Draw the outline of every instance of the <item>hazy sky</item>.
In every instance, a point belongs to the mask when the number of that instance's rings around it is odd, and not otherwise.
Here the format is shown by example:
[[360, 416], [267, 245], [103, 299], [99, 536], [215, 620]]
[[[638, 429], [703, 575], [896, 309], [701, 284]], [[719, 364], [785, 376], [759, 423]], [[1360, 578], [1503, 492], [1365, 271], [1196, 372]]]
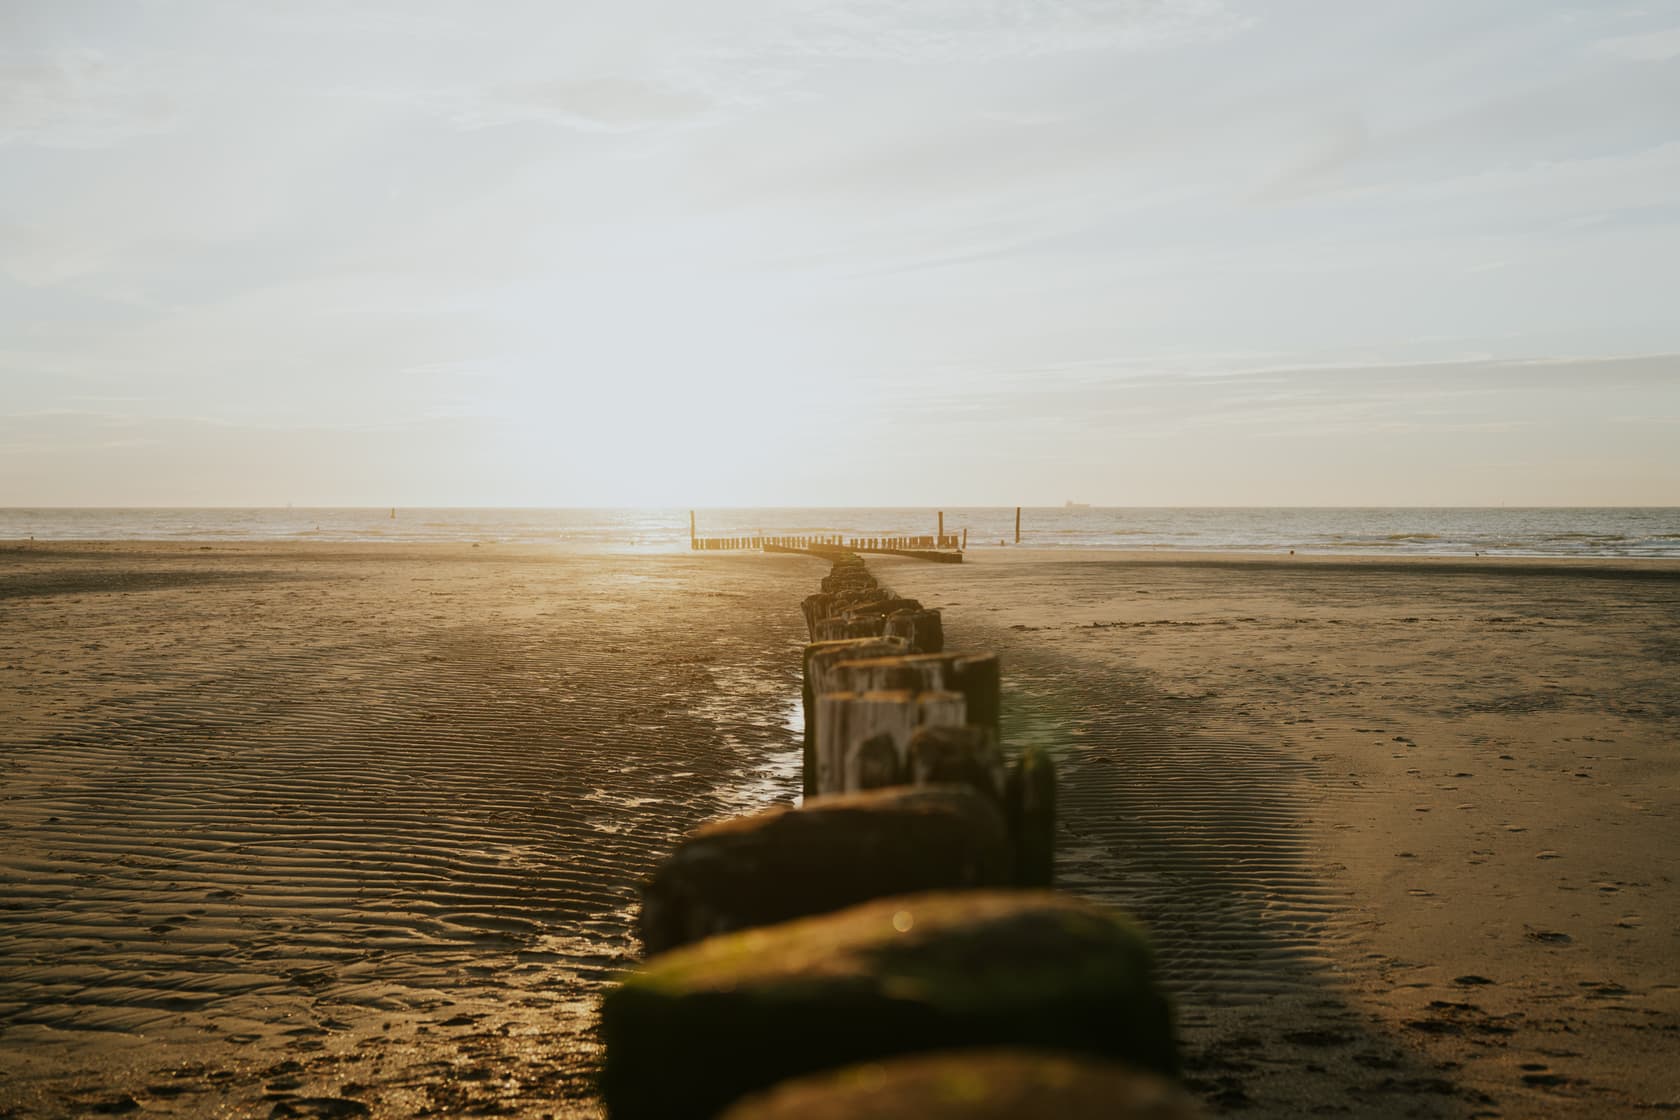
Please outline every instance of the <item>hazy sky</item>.
[[0, 0], [0, 504], [1036, 504], [1680, 504], [1680, 3], [1417, 0], [1409, 3], [1042, 0], [717, 0], [453, 3]]

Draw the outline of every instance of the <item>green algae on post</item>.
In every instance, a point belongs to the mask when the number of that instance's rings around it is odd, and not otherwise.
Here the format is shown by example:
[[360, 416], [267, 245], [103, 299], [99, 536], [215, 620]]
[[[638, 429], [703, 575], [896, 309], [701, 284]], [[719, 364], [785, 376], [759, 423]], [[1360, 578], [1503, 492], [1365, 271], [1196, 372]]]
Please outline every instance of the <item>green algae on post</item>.
[[1176, 1072], [1177, 1056], [1168, 1002], [1156, 985], [1152, 950], [1136, 925], [1115, 912], [1066, 896], [1037, 891], [969, 891], [897, 896], [823, 916], [714, 937], [654, 958], [608, 993], [602, 1004], [602, 1034], [606, 1049], [602, 1088], [613, 1117], [706, 1117], [741, 1095], [803, 1073], [898, 1054], [964, 1046], [1019, 1045], [1086, 1053], [1166, 1074]]

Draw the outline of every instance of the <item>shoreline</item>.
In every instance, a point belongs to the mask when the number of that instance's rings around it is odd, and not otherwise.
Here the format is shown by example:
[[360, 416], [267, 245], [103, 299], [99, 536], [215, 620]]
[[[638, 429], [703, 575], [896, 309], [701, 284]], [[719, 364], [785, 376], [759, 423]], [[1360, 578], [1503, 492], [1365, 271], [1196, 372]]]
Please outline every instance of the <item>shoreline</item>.
[[[1126, 549], [1097, 546], [974, 545], [963, 552], [965, 563], [1031, 562], [1114, 563], [1130, 565], [1364, 567], [1427, 565], [1436, 569], [1555, 569], [1558, 574], [1574, 569], [1604, 568], [1680, 573], [1680, 557], [1552, 554], [1401, 553], [1252, 550], [1228, 549]], [[758, 550], [699, 551], [666, 547], [630, 548], [619, 545], [588, 546], [570, 542], [470, 540], [304, 540], [281, 538], [0, 538], [0, 553], [65, 550], [109, 552], [144, 550], [187, 553], [204, 552], [329, 554], [333, 552], [374, 553], [384, 550], [443, 553], [481, 549], [504, 555], [544, 555], [630, 559], [690, 557], [699, 554], [712, 561], [759, 554]], [[891, 553], [876, 553], [883, 560]]]

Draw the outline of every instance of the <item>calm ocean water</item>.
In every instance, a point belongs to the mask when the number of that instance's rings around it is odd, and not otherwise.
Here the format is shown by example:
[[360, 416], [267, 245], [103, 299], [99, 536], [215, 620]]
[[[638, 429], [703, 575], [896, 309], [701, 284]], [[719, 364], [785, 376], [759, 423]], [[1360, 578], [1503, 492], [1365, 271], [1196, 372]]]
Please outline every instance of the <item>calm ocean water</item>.
[[[1053, 548], [1108, 548], [1376, 554], [1680, 557], [1680, 508], [1051, 508], [1027, 508], [1022, 513], [1023, 545]], [[687, 548], [689, 511], [678, 509], [422, 509], [254, 509], [0, 509], [0, 540], [163, 540], [470, 541], [548, 544], [587, 550], [667, 551]], [[702, 535], [799, 534], [914, 535], [934, 533], [934, 509], [852, 508], [755, 508], [697, 510]], [[946, 509], [946, 531], [968, 530], [971, 549], [1013, 539], [1014, 507]]]

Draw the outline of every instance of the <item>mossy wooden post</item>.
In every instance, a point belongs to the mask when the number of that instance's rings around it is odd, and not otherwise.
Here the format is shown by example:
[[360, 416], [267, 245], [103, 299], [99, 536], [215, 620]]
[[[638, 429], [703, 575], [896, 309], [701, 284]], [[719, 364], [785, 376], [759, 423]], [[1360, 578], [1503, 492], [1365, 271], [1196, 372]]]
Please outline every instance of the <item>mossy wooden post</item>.
[[1170, 1080], [1105, 1061], [1028, 1049], [988, 1048], [903, 1056], [798, 1078], [739, 1101], [718, 1120], [1020, 1120], [1029, 1116], [1062, 1120], [1206, 1120], [1206, 1115], [1187, 1091]]
[[908, 643], [896, 638], [866, 638], [824, 642], [813, 642], [805, 647], [802, 663], [803, 734], [803, 793], [805, 797], [815, 796], [818, 791], [815, 748], [818, 717], [815, 700], [820, 691], [834, 691], [827, 674], [832, 667], [850, 659], [897, 655], [906, 652]]
[[1013, 855], [1004, 819], [996, 799], [960, 785], [904, 787], [845, 796], [813, 798], [800, 809], [783, 808], [707, 824], [689, 835], [640, 887], [639, 934], [648, 957], [720, 933], [830, 912], [876, 898], [925, 890], [1009, 886], [1013, 881]]
[[1140, 929], [1119, 914], [1065, 894], [1031, 890], [969, 890], [886, 897], [831, 914], [723, 934], [653, 957], [604, 995], [601, 1007], [602, 1093], [612, 1120], [686, 1120], [711, 1117], [744, 1095], [804, 1074], [904, 1054], [996, 1045], [1095, 1056], [1171, 1077], [1179, 1068], [1170, 1005], [1157, 983], [1152, 950]]
[[1022, 751], [1009, 772], [1005, 800], [1006, 815], [1015, 847], [1017, 883], [1022, 886], [1047, 887], [1053, 883], [1056, 792], [1056, 778], [1053, 760], [1043, 748], [1031, 745]]

